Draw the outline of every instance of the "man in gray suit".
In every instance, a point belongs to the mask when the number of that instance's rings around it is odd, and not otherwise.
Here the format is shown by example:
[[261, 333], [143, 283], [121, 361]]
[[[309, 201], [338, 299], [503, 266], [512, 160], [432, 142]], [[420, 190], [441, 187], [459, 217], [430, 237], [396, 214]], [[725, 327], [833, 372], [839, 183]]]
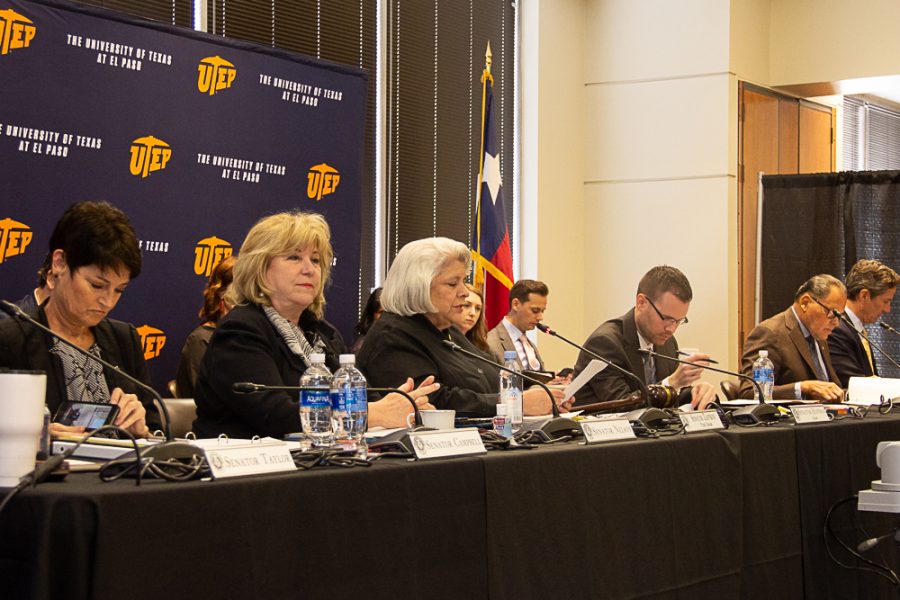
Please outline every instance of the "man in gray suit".
[[534, 328], [542, 319], [547, 306], [548, 288], [546, 284], [540, 281], [525, 279], [515, 282], [509, 293], [509, 313], [487, 334], [487, 343], [496, 361], [502, 363], [504, 351], [515, 351], [519, 369], [533, 371], [544, 371], [544, 364], [537, 347], [532, 344], [525, 334]]
[[[760, 350], [767, 350], [774, 367], [775, 382], [773, 399], [816, 399], [831, 402], [841, 401], [843, 394], [839, 379], [833, 368], [827, 340], [840, 321], [838, 313], [843, 312], [847, 301], [847, 289], [839, 279], [825, 273], [811, 277], [796, 292], [793, 304], [784, 311], [762, 322], [750, 332], [744, 344], [740, 370], [750, 377], [753, 373], [753, 364]], [[741, 386], [741, 397], [752, 397], [753, 391], [752, 384], [744, 379]]]

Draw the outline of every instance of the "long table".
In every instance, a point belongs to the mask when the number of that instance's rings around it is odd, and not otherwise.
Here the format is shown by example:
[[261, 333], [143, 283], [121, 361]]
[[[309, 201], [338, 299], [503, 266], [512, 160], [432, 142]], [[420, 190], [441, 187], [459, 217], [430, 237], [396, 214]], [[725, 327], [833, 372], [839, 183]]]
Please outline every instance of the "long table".
[[[586, 446], [576, 443], [429, 462], [382, 460], [368, 468], [329, 468], [295, 473], [210, 482], [100, 482], [95, 474], [72, 475], [65, 481], [26, 490], [0, 514], [0, 598], [347, 598], [654, 598], [891, 598], [894, 593], [887, 583], [868, 574], [839, 569], [825, 554], [822, 530], [825, 512], [835, 501], [867, 487], [880, 476], [874, 460], [877, 441], [900, 439], [900, 416], [870, 415], [864, 419], [812, 425], [738, 429]], [[854, 545], [866, 537], [891, 532], [892, 515], [861, 513], [862, 534], [849, 506], [835, 520], [839, 535]], [[885, 543], [881, 559], [897, 565], [897, 551]]]

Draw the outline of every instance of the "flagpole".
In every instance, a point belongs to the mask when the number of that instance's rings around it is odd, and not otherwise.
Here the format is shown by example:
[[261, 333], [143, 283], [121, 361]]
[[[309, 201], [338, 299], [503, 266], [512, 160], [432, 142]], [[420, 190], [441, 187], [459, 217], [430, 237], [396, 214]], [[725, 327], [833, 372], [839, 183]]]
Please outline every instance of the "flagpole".
[[476, 266], [474, 270], [474, 285], [483, 289], [484, 283], [484, 268], [481, 264], [481, 245], [481, 218], [484, 158], [484, 149], [486, 106], [486, 87], [489, 80], [493, 86], [493, 79], [491, 74], [492, 54], [488, 40], [485, 55], [485, 66], [481, 74], [482, 91], [481, 128], [479, 162], [479, 171], [476, 194]]

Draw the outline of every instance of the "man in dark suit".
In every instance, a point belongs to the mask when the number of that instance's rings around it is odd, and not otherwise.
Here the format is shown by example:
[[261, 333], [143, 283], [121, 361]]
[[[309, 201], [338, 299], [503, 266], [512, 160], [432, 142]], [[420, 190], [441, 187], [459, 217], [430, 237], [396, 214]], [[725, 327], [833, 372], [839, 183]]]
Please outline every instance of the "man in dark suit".
[[[766, 350], [774, 366], [774, 382], [773, 399], [815, 399], [832, 402], [841, 400], [843, 395], [839, 380], [833, 368], [827, 339], [839, 322], [839, 313], [843, 311], [847, 300], [846, 289], [843, 283], [831, 275], [821, 274], [812, 277], [800, 286], [791, 307], [759, 324], [749, 335], [744, 343], [741, 366], [742, 373], [752, 377], [753, 363], [761, 350]], [[741, 397], [753, 397], [753, 384], [744, 379], [741, 386]]]
[[852, 267], [845, 280], [847, 291], [847, 301], [845, 313], [852, 325], [842, 321], [828, 339], [828, 343], [833, 366], [842, 387], [847, 387], [850, 377], [865, 377], [878, 375], [877, 360], [869, 343], [865, 326], [875, 323], [881, 316], [891, 311], [891, 303], [900, 280], [900, 275], [891, 268], [876, 260], [862, 259]]
[[518, 368], [533, 371], [544, 371], [544, 364], [536, 346], [532, 344], [525, 334], [534, 328], [542, 319], [547, 306], [548, 288], [544, 282], [527, 279], [516, 281], [509, 293], [509, 313], [488, 333], [486, 341], [496, 361], [502, 363], [504, 351], [516, 351]]
[[[631, 372], [647, 384], [659, 383], [679, 389], [692, 385], [692, 405], [702, 408], [715, 399], [715, 390], [709, 383], [697, 381], [703, 369], [639, 354], [638, 349], [649, 349], [666, 356], [677, 357], [678, 347], [674, 334], [677, 328], [688, 321], [687, 314], [692, 296], [690, 284], [682, 272], [674, 267], [658, 266], [650, 270], [639, 282], [634, 308], [621, 317], [607, 321], [598, 327], [584, 344], [586, 348], [615, 364]], [[575, 406], [624, 398], [639, 388], [636, 382], [611, 368], [605, 368], [576, 393]], [[575, 367], [575, 377], [586, 368], [592, 359], [586, 352], [580, 352]], [[687, 358], [693, 362], [702, 362], [710, 357], [705, 354], [696, 354]]]

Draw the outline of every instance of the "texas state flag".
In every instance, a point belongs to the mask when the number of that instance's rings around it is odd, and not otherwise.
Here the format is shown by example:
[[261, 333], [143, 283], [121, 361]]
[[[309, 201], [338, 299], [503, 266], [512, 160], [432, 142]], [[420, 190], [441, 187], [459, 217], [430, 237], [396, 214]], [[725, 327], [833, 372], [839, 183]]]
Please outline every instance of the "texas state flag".
[[489, 73], [485, 72], [482, 77], [486, 80], [484, 90], [482, 143], [484, 150], [481, 167], [476, 227], [473, 234], [472, 253], [475, 264], [475, 286], [484, 285], [484, 310], [487, 329], [493, 328], [508, 311], [508, 292], [513, 283], [511, 246], [506, 222], [500, 166], [500, 154], [497, 142], [493, 108], [492, 79]]

